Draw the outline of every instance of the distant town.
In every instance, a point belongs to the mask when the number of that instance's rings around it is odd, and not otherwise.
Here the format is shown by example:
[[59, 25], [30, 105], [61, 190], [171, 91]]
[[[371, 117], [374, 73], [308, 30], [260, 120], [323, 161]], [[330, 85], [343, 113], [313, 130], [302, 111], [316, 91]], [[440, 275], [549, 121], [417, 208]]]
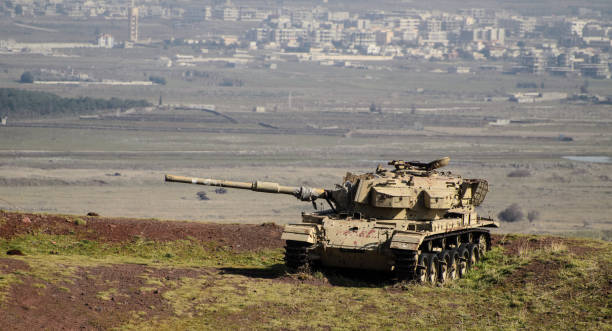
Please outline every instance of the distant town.
[[[369, 61], [382, 61], [399, 58], [420, 59], [431, 61], [456, 59], [473, 60], [481, 63], [479, 69], [499, 71], [510, 74], [526, 73], [538, 75], [579, 76], [600, 79], [611, 79], [612, 21], [599, 11], [585, 8], [574, 8], [575, 16], [526, 17], [507, 10], [468, 8], [453, 12], [413, 10], [353, 12], [345, 11], [331, 11], [325, 7], [325, 1], [313, 8], [259, 8], [237, 5], [230, 2], [215, 2], [209, 6], [166, 6], [157, 1], [138, 2], [116, 1], [30, 0], [0, 1], [0, 16], [17, 18], [42, 16], [95, 17], [126, 20], [128, 40], [119, 40], [109, 33], [100, 32], [93, 43], [22, 43], [14, 39], [0, 40], [0, 53], [19, 53], [30, 52], [49, 53], [56, 49], [77, 47], [126, 48], [147, 44], [174, 45], [192, 45], [200, 50], [200, 54], [177, 54], [174, 59], [163, 59], [168, 66], [220, 60], [238, 64], [248, 62], [248, 52], [257, 50], [270, 53], [271, 57], [281, 55], [293, 56], [300, 61], [315, 61], [322, 65], [349, 66]], [[149, 18], [170, 19], [188, 22], [207, 21], [244, 21], [255, 22], [259, 25], [236, 35], [219, 34], [200, 39], [147, 40], [139, 38], [139, 20]], [[230, 59], [212, 58], [208, 51], [210, 45], [236, 51]], [[471, 67], [458, 66], [448, 70], [459, 74], [470, 73]]]

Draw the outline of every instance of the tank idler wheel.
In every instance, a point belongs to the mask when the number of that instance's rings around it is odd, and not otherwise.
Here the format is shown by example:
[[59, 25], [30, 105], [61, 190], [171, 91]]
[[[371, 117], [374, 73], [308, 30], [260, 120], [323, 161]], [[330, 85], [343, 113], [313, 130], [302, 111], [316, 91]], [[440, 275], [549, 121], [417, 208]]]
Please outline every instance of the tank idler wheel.
[[292, 271], [307, 271], [309, 268], [310, 260], [309, 256], [308, 251], [313, 245], [308, 243], [303, 242], [291, 241], [287, 241], [286, 243], [284, 260], [287, 267]]
[[472, 269], [480, 260], [480, 255], [479, 246], [476, 244], [467, 244], [466, 247], [469, 253], [468, 265], [469, 269]]
[[462, 278], [466, 275], [469, 268], [468, 262], [469, 260], [469, 252], [465, 245], [460, 245], [456, 250], [458, 257], [457, 264], [458, 278]]
[[450, 262], [449, 262], [447, 267], [448, 271], [448, 277], [450, 280], [454, 280], [458, 278], [459, 278], [458, 268], [460, 263], [459, 254], [457, 250], [453, 249], [449, 251]]

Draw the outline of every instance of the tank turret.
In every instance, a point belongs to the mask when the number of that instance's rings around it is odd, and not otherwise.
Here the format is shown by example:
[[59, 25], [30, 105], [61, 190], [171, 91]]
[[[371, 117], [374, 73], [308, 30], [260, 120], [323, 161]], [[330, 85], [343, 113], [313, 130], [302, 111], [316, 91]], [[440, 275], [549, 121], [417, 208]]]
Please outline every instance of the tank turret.
[[483, 179], [466, 179], [452, 173], [437, 170], [450, 164], [450, 158], [446, 157], [428, 163], [413, 161], [395, 160], [387, 163], [394, 168], [388, 169], [379, 165], [375, 171], [361, 174], [346, 173], [342, 182], [332, 189], [286, 186], [270, 182], [239, 182], [166, 175], [165, 181], [244, 189], [261, 192], [293, 195], [303, 201], [327, 200], [331, 209], [322, 211], [303, 213], [302, 223], [286, 225], [282, 237], [287, 243], [285, 259], [288, 268], [297, 269], [314, 264], [328, 266], [395, 271], [400, 279], [414, 279], [424, 282], [444, 281], [461, 276], [491, 247], [488, 227], [497, 227], [498, 223], [492, 219], [479, 217], [474, 209], [484, 201], [488, 188], [488, 182]]

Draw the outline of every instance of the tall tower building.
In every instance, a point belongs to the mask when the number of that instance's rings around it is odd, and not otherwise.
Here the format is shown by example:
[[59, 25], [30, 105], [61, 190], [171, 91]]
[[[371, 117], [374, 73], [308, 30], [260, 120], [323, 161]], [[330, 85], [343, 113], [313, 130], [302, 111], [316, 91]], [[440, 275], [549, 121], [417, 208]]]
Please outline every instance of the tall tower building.
[[137, 42], [138, 40], [138, 9], [134, 4], [134, 0], [132, 0], [131, 5], [128, 9], [129, 32], [129, 38], [131, 42]]

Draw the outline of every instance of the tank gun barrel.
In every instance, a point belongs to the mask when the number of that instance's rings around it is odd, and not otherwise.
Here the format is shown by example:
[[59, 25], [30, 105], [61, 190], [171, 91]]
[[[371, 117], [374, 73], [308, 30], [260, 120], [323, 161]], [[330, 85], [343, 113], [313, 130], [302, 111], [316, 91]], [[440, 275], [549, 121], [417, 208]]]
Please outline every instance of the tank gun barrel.
[[322, 198], [326, 196], [326, 190], [320, 188], [285, 186], [272, 182], [257, 181], [253, 182], [242, 182], [214, 179], [208, 179], [193, 177], [186, 177], [166, 174], [165, 177], [165, 181], [170, 182], [175, 182], [211, 186], [245, 189], [260, 192], [284, 194], [292, 195], [303, 201], [312, 201], [318, 198]]

